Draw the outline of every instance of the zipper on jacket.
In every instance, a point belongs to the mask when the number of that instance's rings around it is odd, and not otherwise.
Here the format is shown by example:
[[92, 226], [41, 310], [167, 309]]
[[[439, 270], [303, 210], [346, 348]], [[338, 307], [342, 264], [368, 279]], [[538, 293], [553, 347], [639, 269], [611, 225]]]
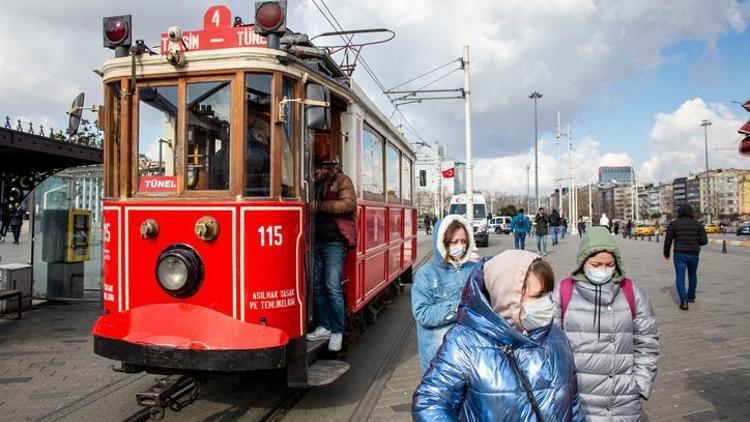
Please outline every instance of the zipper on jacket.
[[526, 395], [539, 422], [544, 422], [543, 416], [536, 400], [533, 394], [530, 382], [519, 366], [515, 357], [513, 348], [510, 346], [502, 346], [501, 348], [503, 352], [510, 361], [515, 372], [525, 389]]

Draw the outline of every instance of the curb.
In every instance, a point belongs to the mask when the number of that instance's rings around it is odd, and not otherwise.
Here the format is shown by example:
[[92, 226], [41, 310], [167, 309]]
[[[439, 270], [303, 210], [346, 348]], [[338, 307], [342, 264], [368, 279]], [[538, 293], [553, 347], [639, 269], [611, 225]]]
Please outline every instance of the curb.
[[[750, 248], [750, 241], [731, 240], [727, 240], [726, 242], [727, 246], [733, 246], [737, 247]], [[717, 244], [721, 245], [723, 241], [724, 240], [718, 239], [709, 239], [709, 243], [712, 244]]]

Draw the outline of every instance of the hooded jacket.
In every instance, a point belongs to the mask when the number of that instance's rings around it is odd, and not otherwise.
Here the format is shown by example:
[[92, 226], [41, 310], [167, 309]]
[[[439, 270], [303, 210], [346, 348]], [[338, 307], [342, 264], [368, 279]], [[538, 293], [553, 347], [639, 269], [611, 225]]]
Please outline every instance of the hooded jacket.
[[[462, 298], [457, 325], [446, 334], [443, 344], [414, 394], [412, 412], [414, 421], [530, 421], [536, 418], [521, 377], [525, 376], [545, 421], [585, 421], [577, 391], [572, 352], [563, 332], [553, 324], [533, 330], [526, 334], [512, 326], [518, 323], [522, 288], [529, 265], [541, 257], [530, 252], [510, 250], [492, 258], [483, 258], [469, 280]], [[491, 288], [495, 293], [506, 294], [492, 301], [484, 282], [495, 284]], [[514, 360], [523, 376], [515, 369]]]
[[[412, 311], [417, 323], [417, 336], [421, 373], [425, 372], [429, 366], [430, 361], [438, 350], [445, 334], [455, 323], [458, 315], [457, 310], [463, 289], [469, 276], [476, 265], [476, 256], [474, 252], [474, 239], [472, 231], [468, 223], [461, 215], [450, 215], [435, 223], [433, 238], [433, 257], [430, 263], [421, 267], [416, 273], [411, 291]], [[448, 252], [443, 243], [446, 229], [454, 221], [459, 221], [464, 227], [468, 236], [467, 252], [460, 261], [443, 264], [444, 258]]]
[[670, 258], [670, 250], [674, 242], [674, 253], [685, 253], [694, 255], [698, 255], [700, 251], [700, 247], [707, 244], [708, 240], [704, 226], [693, 218], [692, 208], [688, 205], [682, 205], [678, 210], [678, 218], [670, 223], [667, 228], [663, 248], [663, 253], [666, 258]]
[[[649, 299], [645, 292], [633, 282], [633, 290], [635, 302], [635, 318], [633, 318], [628, 300], [620, 289], [620, 281], [625, 277], [625, 267], [615, 238], [605, 227], [592, 227], [582, 238], [573, 272], [574, 288], [564, 319], [563, 329], [569, 340], [574, 353], [578, 377], [578, 387], [584, 410], [590, 421], [639, 421], [641, 408], [640, 399], [649, 397], [656, 374], [659, 350], [657, 322]], [[612, 253], [616, 260], [616, 269], [612, 279], [599, 287], [588, 281], [583, 270], [583, 264], [590, 256], [604, 251]], [[552, 295], [556, 306], [555, 321], [558, 325], [561, 319], [559, 282]]]
[[532, 229], [532, 225], [528, 217], [520, 212], [511, 219], [510, 229], [513, 233], [521, 235], [525, 235], [531, 233]]

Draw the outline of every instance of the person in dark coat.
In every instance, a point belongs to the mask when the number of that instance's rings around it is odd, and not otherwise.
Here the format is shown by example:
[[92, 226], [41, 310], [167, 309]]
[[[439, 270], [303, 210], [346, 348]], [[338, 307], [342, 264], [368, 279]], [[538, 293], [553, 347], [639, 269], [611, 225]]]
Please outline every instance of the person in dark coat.
[[538, 212], [535, 217], [536, 229], [537, 245], [537, 249], [539, 253], [543, 256], [547, 256], [547, 239], [549, 231], [549, 217], [547, 216], [543, 207], [540, 207]]
[[[673, 250], [674, 254], [673, 259], [676, 277], [676, 286], [680, 300], [680, 309], [688, 310], [688, 302], [695, 302], [696, 294], [700, 247], [706, 245], [708, 241], [704, 226], [693, 218], [692, 208], [687, 204], [681, 206], [678, 210], [678, 219], [674, 220], [668, 225], [664, 241], [663, 254], [666, 261], [670, 259], [670, 251], [674, 243]], [[685, 290], [685, 275], [687, 269], [689, 284], [687, 292]]]
[[619, 234], [620, 229], [620, 225], [619, 221], [617, 222], [615, 222], [614, 225], [613, 229], [614, 233], [615, 236]]
[[551, 233], [552, 237], [552, 244], [553, 246], [558, 244], [558, 236], [560, 224], [560, 216], [557, 210], [553, 209], [551, 213], [548, 217], [549, 229]]
[[432, 220], [429, 214], [425, 214], [423, 221], [425, 226], [426, 234], [431, 234]]
[[20, 208], [20, 204], [17, 204], [11, 213], [10, 226], [14, 239], [13, 244], [19, 244], [20, 235], [21, 229], [23, 222], [24, 210]]
[[5, 207], [0, 207], [0, 242], [5, 242], [5, 237], [10, 226], [11, 214], [11, 210]]

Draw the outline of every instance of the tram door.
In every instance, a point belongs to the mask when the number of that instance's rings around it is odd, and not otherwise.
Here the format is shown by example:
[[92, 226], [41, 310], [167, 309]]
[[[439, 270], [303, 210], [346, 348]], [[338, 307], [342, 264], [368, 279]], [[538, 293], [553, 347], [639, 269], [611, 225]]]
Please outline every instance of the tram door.
[[[316, 200], [315, 170], [315, 162], [321, 160], [332, 159], [320, 153], [331, 150], [331, 106], [324, 106], [305, 104], [303, 131], [304, 130], [302, 146], [303, 150], [302, 158], [303, 164], [303, 183], [305, 203], [309, 204]], [[307, 231], [306, 235], [308, 248], [305, 257], [306, 296], [307, 312], [307, 324], [309, 328], [314, 322], [314, 295], [313, 291], [315, 260], [315, 214], [313, 207], [307, 206], [306, 211]], [[310, 82], [305, 88], [305, 100], [321, 103], [330, 103], [330, 93], [325, 87]]]

